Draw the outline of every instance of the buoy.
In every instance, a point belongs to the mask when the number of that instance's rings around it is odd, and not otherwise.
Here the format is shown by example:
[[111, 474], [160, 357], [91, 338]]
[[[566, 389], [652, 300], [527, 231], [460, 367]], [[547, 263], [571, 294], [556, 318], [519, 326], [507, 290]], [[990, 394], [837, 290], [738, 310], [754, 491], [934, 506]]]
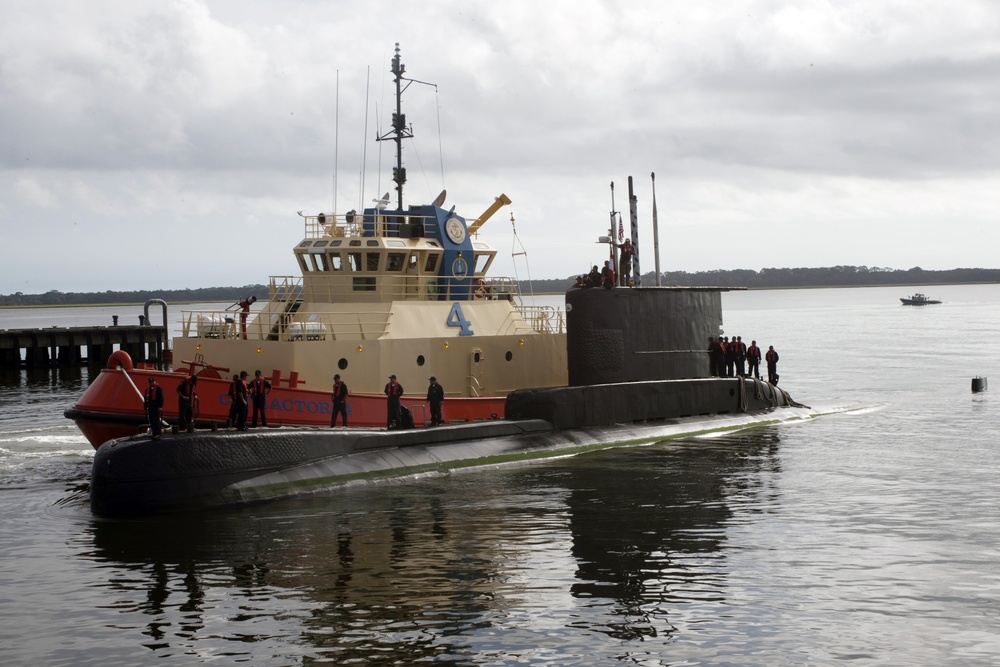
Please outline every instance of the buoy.
[[987, 389], [987, 378], [983, 377], [976, 377], [972, 379], [971, 388], [972, 392], [976, 393], [984, 391]]

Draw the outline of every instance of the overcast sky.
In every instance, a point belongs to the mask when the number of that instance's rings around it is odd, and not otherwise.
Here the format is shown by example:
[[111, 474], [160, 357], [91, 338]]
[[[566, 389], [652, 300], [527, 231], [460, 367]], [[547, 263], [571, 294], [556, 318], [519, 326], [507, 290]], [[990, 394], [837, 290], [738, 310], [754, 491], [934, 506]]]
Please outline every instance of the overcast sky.
[[[983, 0], [753, 0], [718, 2], [554, 0], [380, 2], [376, 0], [0, 0], [0, 293], [202, 287], [266, 283], [268, 275], [298, 275], [291, 251], [304, 234], [298, 211], [348, 211], [390, 190], [391, 144], [370, 141], [388, 126], [393, 48], [399, 41], [408, 76], [436, 86], [413, 84], [404, 95], [404, 110], [416, 136], [404, 146], [408, 203], [428, 203], [443, 187], [460, 214], [475, 218], [502, 192], [514, 201], [484, 227], [482, 237], [499, 249], [494, 274], [550, 279], [581, 273], [607, 253], [595, 240], [607, 232], [613, 180], [616, 207], [627, 216], [627, 176], [634, 176], [640, 220], [642, 270], [653, 270], [650, 173], [655, 172], [663, 271], [847, 265], [936, 269], [1000, 266], [1000, 3]], [[512, 213], [529, 262], [513, 261]]]

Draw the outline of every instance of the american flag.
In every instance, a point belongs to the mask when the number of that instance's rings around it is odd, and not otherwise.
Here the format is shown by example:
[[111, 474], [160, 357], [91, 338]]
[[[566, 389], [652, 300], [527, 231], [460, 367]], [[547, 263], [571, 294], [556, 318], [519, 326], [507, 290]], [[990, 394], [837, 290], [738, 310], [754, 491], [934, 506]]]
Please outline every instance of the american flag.
[[618, 237], [618, 242], [622, 242], [624, 238], [624, 230], [622, 220], [620, 214], [619, 214]]

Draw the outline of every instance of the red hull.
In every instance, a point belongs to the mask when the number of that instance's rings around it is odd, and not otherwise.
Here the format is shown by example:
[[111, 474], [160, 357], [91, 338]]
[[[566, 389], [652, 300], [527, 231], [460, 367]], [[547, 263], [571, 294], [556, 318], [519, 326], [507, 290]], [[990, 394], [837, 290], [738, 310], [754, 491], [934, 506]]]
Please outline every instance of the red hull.
[[[130, 370], [104, 368], [72, 408], [66, 411], [66, 416], [74, 420], [95, 449], [108, 440], [136, 434], [146, 423], [140, 387], [148, 387], [148, 377], [154, 377], [164, 389], [165, 404], [162, 418], [175, 424], [178, 417], [178, 399], [175, 388], [185, 374], [133, 368], [120, 355], [117, 360]], [[330, 392], [274, 387], [267, 397], [266, 417], [269, 426], [299, 426], [330, 427], [332, 409]], [[229, 413], [229, 380], [199, 375], [194, 418], [198, 425], [225, 424]], [[471, 421], [503, 417], [505, 397], [485, 398], [450, 398], [445, 401], [443, 411], [445, 421]], [[348, 422], [351, 427], [386, 427], [386, 399], [385, 395], [351, 394], [347, 400]], [[401, 403], [410, 409], [417, 425], [422, 425], [431, 419], [424, 397], [403, 397]]]

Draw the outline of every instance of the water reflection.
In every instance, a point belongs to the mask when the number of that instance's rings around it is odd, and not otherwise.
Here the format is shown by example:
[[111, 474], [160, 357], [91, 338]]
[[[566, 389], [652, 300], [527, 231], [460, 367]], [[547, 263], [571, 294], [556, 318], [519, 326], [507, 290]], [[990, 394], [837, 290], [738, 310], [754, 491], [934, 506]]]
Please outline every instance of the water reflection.
[[562, 665], [574, 662], [566, 647], [578, 646], [580, 664], [593, 664], [588, 642], [666, 640], [678, 631], [677, 617], [703, 614], [727, 600], [726, 528], [750, 519], [776, 502], [769, 480], [779, 469], [777, 433], [766, 429], [722, 438], [612, 451], [521, 468], [483, 471], [371, 488], [229, 512], [129, 521], [93, 519], [90, 524], [93, 552], [86, 555], [108, 570], [109, 603], [142, 637], [136, 640], [161, 656], [190, 651], [240, 657], [264, 664], [298, 646], [304, 663], [324, 659], [412, 663], [424, 659], [476, 663], [493, 654], [548, 661], [555, 640]]

